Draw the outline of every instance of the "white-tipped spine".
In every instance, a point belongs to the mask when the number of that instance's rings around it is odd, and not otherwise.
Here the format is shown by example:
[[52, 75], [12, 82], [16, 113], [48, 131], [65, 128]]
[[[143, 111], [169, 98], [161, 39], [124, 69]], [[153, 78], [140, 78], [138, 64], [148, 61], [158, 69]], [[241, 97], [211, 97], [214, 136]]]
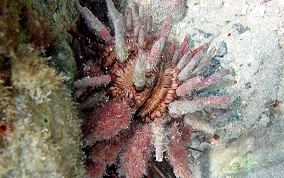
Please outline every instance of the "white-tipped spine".
[[155, 151], [156, 161], [161, 162], [163, 161], [163, 153], [165, 149], [164, 147], [165, 135], [165, 130], [163, 125], [162, 120], [161, 118], [156, 118], [152, 124], [151, 122], [151, 128], [153, 135], [152, 134], [152, 139], [154, 143]]
[[133, 81], [134, 85], [138, 88], [141, 88], [145, 86], [146, 82], [147, 79], [145, 74], [146, 72], [146, 64], [145, 60], [146, 56], [141, 54], [141, 55], [137, 57], [136, 63], [135, 65], [133, 77]]

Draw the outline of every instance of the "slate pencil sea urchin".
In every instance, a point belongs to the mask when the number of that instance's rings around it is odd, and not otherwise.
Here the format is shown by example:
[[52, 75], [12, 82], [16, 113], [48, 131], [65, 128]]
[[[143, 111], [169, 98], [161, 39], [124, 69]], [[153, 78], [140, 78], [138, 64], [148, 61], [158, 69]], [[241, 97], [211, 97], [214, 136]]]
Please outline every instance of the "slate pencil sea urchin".
[[106, 167], [117, 163], [119, 175], [129, 177], [140, 177], [147, 174], [148, 161], [154, 149], [156, 161], [161, 162], [166, 152], [167, 159], [173, 167], [174, 172], [176, 176], [190, 178], [191, 174], [187, 164], [187, 149], [184, 144], [190, 141], [191, 131], [190, 125], [186, 125], [181, 115], [201, 110], [206, 106], [216, 106], [231, 102], [228, 96], [214, 96], [199, 98], [195, 97], [196, 92], [214, 83], [229, 73], [227, 69], [204, 79], [201, 74], [210, 62], [210, 58], [214, 55], [214, 49], [207, 51], [208, 46], [204, 45], [194, 50], [190, 49], [187, 43], [190, 37], [186, 36], [181, 46], [177, 49], [174, 43], [170, 43], [166, 40], [171, 29], [170, 17], [166, 19], [158, 35], [151, 32], [152, 17], [145, 20], [143, 6], [139, 6], [139, 15], [134, 11], [133, 2], [129, 2], [125, 16], [119, 13], [111, 0], [107, 0], [108, 14], [114, 26], [114, 38], [104, 25], [86, 8], [76, 3], [76, 9], [84, 19], [90, 31], [103, 39], [104, 44], [97, 44], [73, 29], [67, 27], [67, 31], [89, 48], [97, 59], [79, 62], [82, 79], [77, 80], [74, 85], [77, 89], [76, 95], [82, 103], [82, 110], [85, 116], [85, 125], [83, 129], [85, 141], [91, 151], [87, 152], [88, 160], [86, 166], [88, 177], [101, 177], [105, 172]]

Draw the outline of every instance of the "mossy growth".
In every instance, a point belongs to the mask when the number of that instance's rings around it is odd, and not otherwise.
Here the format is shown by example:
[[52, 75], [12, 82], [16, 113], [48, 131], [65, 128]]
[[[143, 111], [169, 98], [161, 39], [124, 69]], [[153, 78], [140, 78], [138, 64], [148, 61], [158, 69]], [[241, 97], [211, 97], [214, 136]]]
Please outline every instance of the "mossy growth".
[[[76, 18], [76, 12], [72, 11], [68, 11], [68, 7], [73, 9], [73, 1], [19, 1], [13, 0], [0, 2], [0, 93], [0, 153], [0, 177], [82, 177], [84, 173], [82, 162], [83, 154], [81, 147], [81, 138], [80, 121], [77, 117], [77, 111], [72, 100], [71, 91], [62, 83], [74, 75], [74, 72], [68, 76], [48, 65], [55, 57], [47, 53], [51, 45], [56, 46], [58, 41], [61, 40], [60, 44], [67, 44], [67, 35], [65, 28], [69, 22]], [[59, 59], [71, 65], [74, 63], [71, 51]], [[64, 50], [67, 48], [57, 48], [61, 55], [60, 49]], [[50, 18], [56, 15], [56, 19]]]
[[55, 118], [52, 111], [50, 106], [48, 104], [44, 103], [40, 104], [34, 105], [30, 105], [30, 108], [34, 116], [34, 123], [38, 125], [41, 129], [45, 129], [49, 131], [51, 133], [50, 135], [53, 142], [57, 142], [62, 136], [62, 125], [59, 124], [54, 120]]
[[7, 72], [9, 76], [11, 51], [17, 51], [19, 46], [23, 44], [34, 44], [33, 48], [40, 49], [40, 55], [47, 57], [52, 56], [53, 60], [49, 64], [54, 66], [58, 73], [64, 72], [69, 78], [68, 82], [66, 82], [70, 88], [75, 74], [76, 65], [72, 50], [68, 45], [72, 38], [65, 30], [68, 25], [75, 28], [76, 22], [78, 16], [76, 11], [74, 9], [73, 5], [76, 0], [50, 1], [34, 1], [30, 0], [26, 1], [10, 0], [12, 1], [4, 1], [0, 2], [0, 57], [0, 70]]
[[0, 97], [2, 113], [1, 114], [1, 120], [5, 122], [8, 127], [8, 131], [5, 136], [1, 138], [5, 144], [0, 145], [0, 152], [3, 153], [0, 157], [0, 177], [21, 177], [25, 176], [30, 177], [48, 177], [52, 175], [56, 175], [56, 177], [81, 177], [83, 173], [83, 166], [81, 161], [83, 154], [80, 146], [81, 142], [81, 138], [80, 121], [77, 117], [77, 112], [74, 107], [69, 89], [61, 82], [67, 78], [63, 74], [57, 75], [55, 69], [47, 65], [47, 60], [52, 60], [40, 57], [40, 52], [32, 47], [34, 45], [20, 45], [17, 51], [11, 51], [10, 56], [10, 65], [11, 69], [9, 83], [2, 82], [0, 89], [5, 95]]

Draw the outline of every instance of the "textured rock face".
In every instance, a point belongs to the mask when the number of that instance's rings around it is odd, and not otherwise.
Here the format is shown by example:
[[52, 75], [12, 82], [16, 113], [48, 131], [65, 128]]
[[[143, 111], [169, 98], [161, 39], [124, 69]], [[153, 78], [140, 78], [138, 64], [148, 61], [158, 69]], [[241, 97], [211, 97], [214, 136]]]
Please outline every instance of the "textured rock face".
[[69, 90], [60, 82], [67, 78], [62, 75], [56, 75], [55, 69], [49, 67], [46, 63], [46, 59], [39, 57], [39, 51], [35, 50], [29, 45], [21, 45], [18, 50], [11, 58], [11, 87], [7, 86], [7, 82], [2, 80], [0, 88], [2, 95], [0, 98], [1, 104], [1, 116], [2, 132], [4, 123], [7, 129], [5, 133], [1, 133], [0, 149], [1, 153], [0, 175], [4, 177], [48, 177], [52, 176], [56, 177], [75, 176], [82, 174], [82, 166], [80, 162], [82, 154], [80, 147], [80, 142], [81, 132], [79, 128], [80, 124], [73, 106]]
[[[0, 4], [0, 32], [1, 36], [0, 45], [0, 157], [0, 177], [82, 177], [84, 171], [81, 162], [83, 155], [82, 151], [80, 147], [81, 139], [80, 121], [77, 117], [77, 112], [71, 97], [71, 92], [62, 82], [67, 80], [74, 74], [71, 69], [73, 59], [70, 47], [68, 47], [65, 34], [62, 29], [66, 23], [72, 21], [68, 13], [64, 13], [67, 7], [65, 2], [61, 1], [56, 3], [39, 1], [6, 1]], [[65, 68], [70, 77], [67, 77], [47, 64], [54, 64], [60, 61], [65, 64]], [[53, 49], [52, 55], [44, 50]], [[55, 39], [60, 40], [57, 44]]]
[[[219, 44], [222, 40], [223, 52], [219, 52], [217, 59], [221, 66], [227, 69], [233, 70], [237, 84], [231, 88], [237, 96], [232, 109], [236, 111], [233, 115], [225, 117], [221, 119], [223, 110], [209, 121], [211, 127], [216, 130], [220, 137], [210, 143], [212, 148], [208, 153], [202, 156], [201, 166], [192, 169], [195, 177], [281, 177], [283, 174], [283, 165], [278, 163], [283, 161], [283, 157], [278, 155], [283, 155], [283, 143], [281, 138], [284, 134], [279, 131], [283, 129], [283, 90], [283, 22], [284, 10], [283, 1], [258, 1], [254, 0], [250, 1], [241, 0], [239, 1], [187, 1], [188, 11], [184, 19], [173, 28], [172, 34], [173, 38], [178, 38], [189, 32], [202, 31], [206, 34], [211, 34], [212, 41], [210, 45]], [[192, 147], [196, 147], [201, 149], [203, 144], [193, 139], [192, 143]], [[188, 122], [192, 122], [192, 118], [188, 118]], [[200, 162], [197, 158], [193, 163]], [[219, 119], [213, 119], [219, 115]]]
[[171, 17], [172, 21], [172, 23], [176, 23], [182, 19], [184, 17], [186, 9], [185, 2], [184, 0], [135, 0], [135, 3], [137, 3], [144, 6], [145, 10], [145, 15], [147, 16], [152, 15], [153, 19], [153, 26], [155, 31], [158, 30], [162, 23], [165, 19], [167, 17]]

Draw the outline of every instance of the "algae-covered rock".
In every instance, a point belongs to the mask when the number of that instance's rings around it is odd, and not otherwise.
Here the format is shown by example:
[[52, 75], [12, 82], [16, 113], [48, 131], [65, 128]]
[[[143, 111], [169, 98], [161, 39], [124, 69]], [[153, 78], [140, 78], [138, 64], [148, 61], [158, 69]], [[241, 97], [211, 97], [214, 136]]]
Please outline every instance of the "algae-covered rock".
[[[72, 25], [77, 13], [67, 10], [73, 6], [73, 1], [15, 1], [13, 0], [0, 2], [0, 154], [0, 177], [81, 177], [84, 173], [82, 160], [84, 156], [81, 147], [81, 132], [80, 128], [81, 122], [77, 117], [77, 111], [72, 100], [71, 92], [63, 82], [67, 80], [70, 84], [73, 79], [75, 71], [68, 70], [68, 72], [62, 73], [66, 70], [61, 66], [57, 66], [55, 60], [59, 61], [69, 68], [75, 68], [73, 53], [66, 50], [70, 48], [68, 45], [68, 38], [65, 29], [67, 25]], [[59, 46], [65, 44], [64, 48]]]
[[62, 82], [66, 77], [62, 75], [57, 75], [55, 69], [48, 66], [46, 59], [39, 57], [38, 51], [33, 49], [31, 45], [22, 45], [19, 50], [11, 55], [11, 87], [1, 85], [1, 90], [5, 93], [0, 96], [2, 113], [1, 114], [1, 120], [6, 123], [8, 129], [1, 141], [0, 149], [1, 155], [0, 160], [0, 175], [3, 177], [78, 177], [83, 173], [81, 162], [82, 154], [80, 146], [81, 133], [80, 128], [80, 122], [77, 117], [77, 114], [72, 102], [70, 92]]

